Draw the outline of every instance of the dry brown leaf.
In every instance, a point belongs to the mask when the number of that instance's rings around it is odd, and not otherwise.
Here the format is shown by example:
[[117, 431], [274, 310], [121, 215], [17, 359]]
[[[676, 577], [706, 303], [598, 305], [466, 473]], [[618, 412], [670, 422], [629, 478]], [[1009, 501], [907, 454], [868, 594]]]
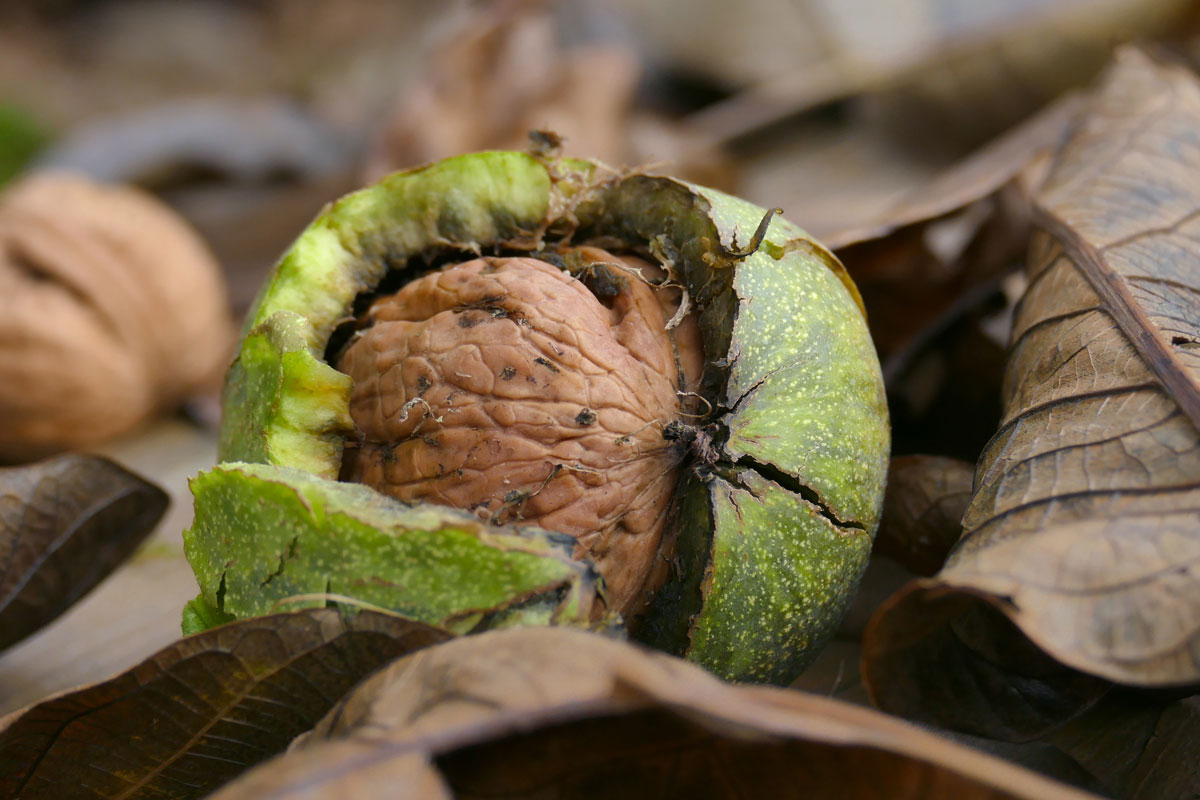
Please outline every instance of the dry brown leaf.
[[1144, 692], [1116, 691], [1095, 707], [1048, 738], [1052, 745], [1075, 760], [1095, 776], [1103, 794], [1128, 800], [1192, 800], [1200, 795], [1200, 772], [1196, 766], [1200, 761], [1200, 696], [1177, 698], [1148, 695]]
[[35, 173], [8, 188], [0, 198], [0, 419], [0, 458], [25, 458], [62, 449], [89, 447], [134, 427], [152, 414], [172, 408], [191, 393], [208, 387], [223, 371], [234, 339], [220, 271], [202, 242], [173, 212], [151, 197], [125, 187], [99, 185], [69, 174]]
[[1093, 797], [874, 712], [795, 691], [727, 685], [686, 662], [592, 634], [564, 629], [534, 629], [488, 633], [451, 642], [399, 661], [365, 681], [284, 756], [260, 767], [215, 795], [214, 799], [347, 797], [350, 786], [366, 795], [394, 785], [428, 787], [422, 797], [637, 797], [976, 798], [1080, 798]]
[[[1183, 684], [1200, 681], [1200, 437], [1200, 153], [1194, 133], [1200, 125], [1200, 81], [1190, 72], [1131, 49], [1121, 51], [1038, 197], [1037, 223], [1043, 231], [1032, 244], [1029, 288], [1017, 310], [1006, 380], [1006, 410], [1000, 429], [982, 456], [962, 539], [939, 576], [903, 590], [875, 619], [866, 642], [866, 677], [876, 699], [885, 709], [1008, 737], [1033, 734], [1075, 715], [1103, 692], [1103, 679], [1141, 685]], [[914, 675], [915, 664], [933, 664], [936, 651], [965, 669], [930, 681]]]
[[254, 764], [281, 751], [293, 737], [311, 727], [360, 677], [403, 654], [447, 639], [447, 632], [390, 615], [362, 612], [347, 621], [336, 609], [323, 608], [240, 621], [184, 638], [109, 680], [50, 698], [6, 719], [0, 734], [0, 796], [55, 800], [66, 798], [201, 798]]
[[167, 495], [159, 488], [105, 458], [67, 454], [35, 464], [0, 469], [0, 595], [0, 651], [9, 647], [58, 617], [105, 578], [143, 542], [161, 518], [168, 505]]
[[1064, 96], [960, 162], [942, 171], [929, 182], [902, 197], [876, 218], [858, 226], [840, 229], [825, 236], [822, 240], [831, 248], [839, 251], [854, 245], [882, 239], [906, 227], [923, 224], [952, 215], [996, 193], [1009, 183], [1016, 182], [1026, 189], [1034, 189], [1044, 175], [1045, 166], [1038, 163], [1059, 148], [1084, 105], [1082, 96], [1073, 94]]
[[170, 495], [170, 505], [151, 537], [126, 561], [52, 625], [5, 651], [0, 661], [0, 715], [31, 704], [51, 694], [108, 677], [178, 639], [181, 607], [195, 596], [194, 576], [183, 552], [180, 532], [192, 519], [192, 499], [186, 483], [189, 477], [215, 460], [215, 438], [175, 417], [154, 423], [134, 436], [121, 437], [103, 446], [100, 454], [139, 474], [148, 475]]
[[370, 181], [396, 169], [434, 161], [448, 156], [485, 149], [524, 149], [530, 129], [552, 130], [566, 138], [566, 153], [619, 165], [630, 156], [622, 129], [630, 113], [640, 66], [631, 53], [619, 47], [601, 47], [564, 51], [557, 41], [552, 20], [539, 0], [518, 0], [487, 5], [454, 30], [441, 47], [432, 54], [426, 74], [414, 84], [387, 123], [366, 171]]
[[530, 130], [552, 131], [564, 139], [564, 154], [596, 160], [618, 167], [649, 162], [666, 165], [675, 174], [710, 185], [727, 188], [731, 182], [731, 164], [710, 141], [686, 131], [665, 119], [634, 111], [635, 93], [642, 68], [634, 51], [614, 43], [564, 47], [555, 28], [551, 4], [540, 0], [508, 0], [485, 5], [454, 29], [429, 59], [428, 67], [395, 108], [374, 146], [365, 174], [370, 182], [389, 172], [459, 154], [489, 149], [526, 149]]
[[961, 520], [971, 496], [974, 466], [964, 461], [944, 457], [919, 455], [893, 458], [890, 464], [882, 519], [875, 543], [876, 552], [892, 557], [918, 575], [933, 575], [943, 565], [946, 555], [957, 541], [961, 532]]

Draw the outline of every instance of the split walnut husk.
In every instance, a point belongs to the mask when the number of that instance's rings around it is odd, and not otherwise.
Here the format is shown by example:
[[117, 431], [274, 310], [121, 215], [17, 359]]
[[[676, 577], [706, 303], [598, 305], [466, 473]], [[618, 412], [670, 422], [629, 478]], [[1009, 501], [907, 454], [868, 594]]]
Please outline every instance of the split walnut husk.
[[642, 172], [615, 173], [587, 162], [508, 152], [457, 157], [391, 176], [328, 207], [285, 254], [246, 321], [241, 352], [227, 374], [219, 466], [195, 478], [196, 521], [184, 540], [203, 592], [184, 614], [188, 629], [267, 612], [281, 604], [377, 605], [462, 633], [517, 624], [565, 624], [626, 629], [633, 637], [688, 657], [729, 679], [778, 682], [793, 680], [838, 622], [866, 562], [879, 517], [889, 442], [883, 386], [855, 288], [836, 259], [796, 226], [760, 208], [713, 190]]

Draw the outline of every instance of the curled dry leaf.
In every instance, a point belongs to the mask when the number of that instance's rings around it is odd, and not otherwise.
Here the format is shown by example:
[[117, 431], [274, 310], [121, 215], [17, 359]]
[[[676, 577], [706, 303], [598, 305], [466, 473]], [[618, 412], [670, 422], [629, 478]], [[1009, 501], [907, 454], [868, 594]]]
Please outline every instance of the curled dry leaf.
[[889, 465], [888, 482], [880, 528], [876, 541], [876, 551], [892, 557], [917, 574], [932, 575], [943, 565], [947, 554], [957, 541], [961, 532], [961, 521], [971, 496], [974, 466], [958, 459], [918, 455], [893, 458]]
[[334, 609], [311, 610], [243, 621], [180, 640], [127, 671], [108, 680], [43, 701], [15, 717], [0, 733], [0, 796], [55, 800], [63, 798], [200, 798], [254, 764], [283, 750], [292, 738], [311, 727], [337, 699], [367, 673], [394, 658], [448, 638], [447, 632], [388, 615], [362, 612], [347, 621]]
[[[1092, 101], [1089, 112], [1061, 154], [1037, 200], [1040, 233], [1031, 247], [1029, 288], [1017, 310], [1006, 380], [1006, 409], [1001, 428], [982, 455], [962, 539], [942, 572], [933, 580], [913, 584], [890, 601], [874, 621], [866, 642], [866, 677], [877, 701], [891, 711], [1003, 736], [1027, 736], [1076, 714], [1105, 689], [1103, 679], [1141, 685], [1179, 684], [1200, 681], [1200, 595], [1195, 564], [1200, 550], [1200, 253], [1200, 151], [1194, 143], [1200, 121], [1200, 81], [1190, 72], [1124, 49]], [[939, 665], [976, 663], [978, 670], [923, 680], [918, 665], [929, 663], [941, 648]], [[1029, 639], [1024, 645], [1002, 644], [1015, 636]]]
[[882, 240], [906, 229], [925, 226], [932, 222], [958, 213], [1014, 184], [1026, 191], [1044, 178], [1045, 160], [1063, 141], [1084, 104], [1081, 95], [1071, 94], [1061, 98], [960, 162], [938, 174], [933, 180], [904, 196], [879, 216], [867, 223], [828, 234], [823, 238], [833, 250], [844, 251], [854, 245]]
[[168, 408], [219, 378], [234, 336], [218, 267], [197, 236], [172, 212], [151, 197], [127, 188], [99, 185], [67, 174], [35, 173], [7, 189], [0, 199], [0, 418], [0, 458], [24, 458], [63, 449], [89, 446], [129, 429], [155, 412]]
[[272, 98], [206, 97], [172, 100], [125, 113], [98, 116], [70, 129], [39, 158], [38, 164], [56, 170], [78, 172], [106, 182], [132, 183], [156, 191], [179, 187], [200, 172], [211, 186], [214, 175], [236, 182], [267, 182], [271, 176], [318, 177], [343, 169], [350, 158], [346, 144], [312, 115], [284, 100]]
[[162, 490], [104, 458], [69, 454], [31, 465], [0, 469], [0, 613], [0, 649], [6, 648], [44, 626], [74, 604], [131, 554], [150, 533], [165, 511], [169, 500]]
[[381, 796], [401, 784], [420, 797], [805, 797], [1038, 798], [1042, 800], [1092, 797], [869, 710], [794, 691], [729, 685], [680, 660], [596, 635], [565, 629], [526, 629], [466, 637], [398, 661], [361, 684], [286, 755], [255, 770], [215, 795], [215, 799], [318, 797]]

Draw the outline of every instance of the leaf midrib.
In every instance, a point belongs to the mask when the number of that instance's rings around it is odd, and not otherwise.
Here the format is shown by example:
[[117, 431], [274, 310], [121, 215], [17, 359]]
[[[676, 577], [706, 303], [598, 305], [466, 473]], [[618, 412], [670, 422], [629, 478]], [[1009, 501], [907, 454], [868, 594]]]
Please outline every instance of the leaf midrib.
[[1108, 312], [1158, 381], [1162, 384], [1196, 429], [1200, 432], [1200, 384], [1193, 379], [1178, 354], [1161, 336], [1131, 292], [1126, 277], [1111, 267], [1098, 249], [1055, 213], [1041, 204], [1034, 207], [1034, 222], [1057, 240], [1095, 292], [1101, 297]]

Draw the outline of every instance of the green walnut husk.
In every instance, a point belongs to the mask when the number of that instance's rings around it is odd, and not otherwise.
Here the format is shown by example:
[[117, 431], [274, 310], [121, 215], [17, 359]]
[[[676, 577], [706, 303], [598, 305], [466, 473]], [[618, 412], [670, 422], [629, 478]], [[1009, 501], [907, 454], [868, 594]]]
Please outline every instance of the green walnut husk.
[[699, 316], [706, 359], [701, 389], [712, 406], [717, 457], [684, 465], [675, 498], [679, 543], [673, 578], [661, 589], [635, 635], [648, 643], [684, 655], [728, 679], [783, 683], [793, 680], [835, 628], [865, 566], [880, 513], [890, 435], [880, 370], [854, 285], [834, 257], [798, 227], [738, 198], [678, 180], [635, 172], [616, 175], [589, 163], [510, 152], [465, 155], [391, 176], [326, 208], [286, 253], [249, 314], [239, 355], [226, 376], [219, 466], [193, 480], [197, 517], [184, 542], [202, 590], [185, 615], [190, 629], [268, 612], [282, 602], [320, 604], [336, 594], [463, 632], [512, 624], [608, 625], [601, 582], [589, 564], [573, 560], [563, 534], [490, 525], [462, 511], [396, 502], [367, 487], [337, 483], [344, 440], [355, 430], [347, 409], [352, 381], [323, 360], [330, 337], [361, 295], [406, 269], [418, 275], [430, 253], [536, 252], [560, 240], [617, 242], [652, 253], [688, 291], [691, 310]]

